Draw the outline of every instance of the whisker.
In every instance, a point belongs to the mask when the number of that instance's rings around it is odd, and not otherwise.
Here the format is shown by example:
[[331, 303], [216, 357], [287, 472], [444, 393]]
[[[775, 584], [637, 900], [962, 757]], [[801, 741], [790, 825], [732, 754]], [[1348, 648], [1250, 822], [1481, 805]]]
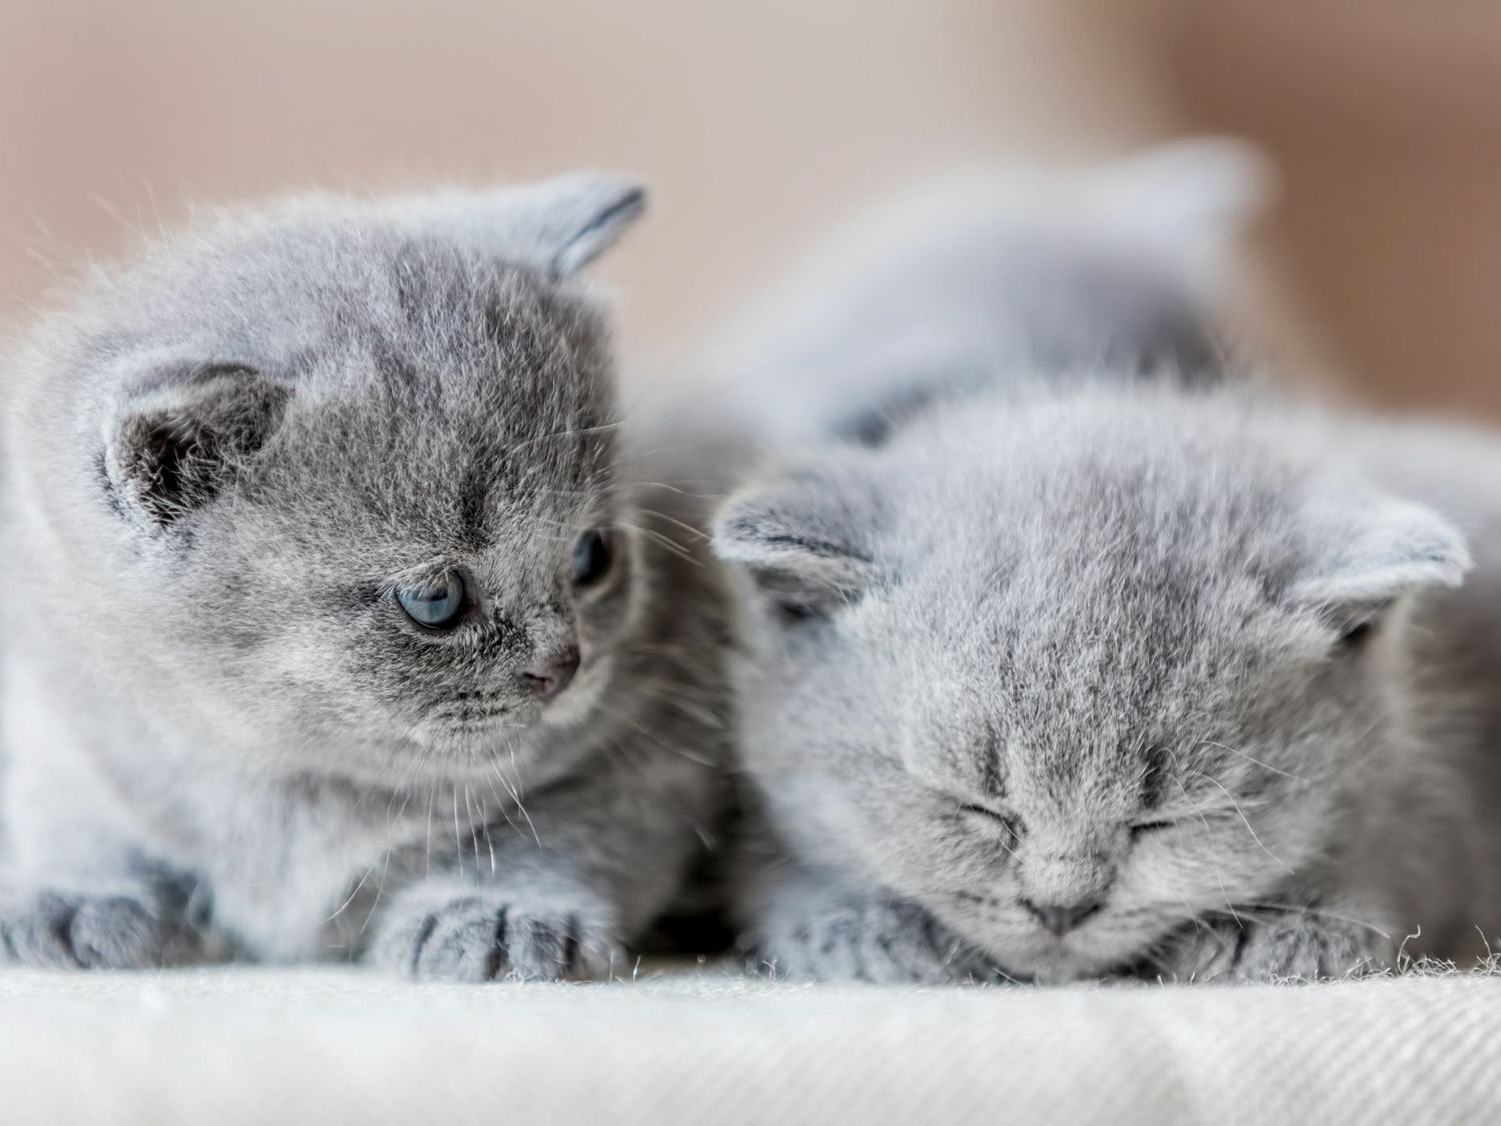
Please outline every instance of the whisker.
[[526, 823], [537, 845], [541, 847], [542, 843], [536, 829], [535, 825], [521, 800], [518, 789], [511, 786], [500, 771], [498, 764], [492, 761], [490, 766], [503, 787], [511, 797], [518, 812]]
[[1200, 745], [1211, 746], [1224, 750], [1256, 765], [1268, 771], [1295, 781], [1302, 782], [1302, 778], [1296, 775], [1268, 764], [1246, 753], [1228, 745], [1211, 740], [1200, 740]]
[[[374, 869], [374, 865], [367, 867], [365, 872], [343, 903], [330, 915], [323, 921], [326, 923], [333, 922], [348, 908], [358, 895]], [[389, 855], [389, 849], [386, 854]]]
[[1268, 849], [1262, 841], [1239, 804], [1229, 790], [1221, 782], [1205, 773], [1203, 777], [1223, 791], [1234, 807], [1235, 811], [1245, 825], [1258, 846], [1275, 862], [1291, 875], [1298, 875], [1293, 869]]
[[703, 561], [695, 557], [691, 551], [664, 534], [627, 521], [616, 520], [613, 526], [635, 531], [683, 561], [702, 567]]
[[[1229, 896], [1227, 887], [1224, 883], [1222, 871], [1217, 860], [1211, 855], [1210, 860], [1228, 912], [1235, 918], [1238, 925], [1241, 923]], [[1213, 831], [1202, 811], [1198, 811], [1198, 815], [1204, 826], [1206, 834], [1212, 835]], [[1180, 779], [1175, 775], [1174, 779], [1179, 789], [1183, 793], [1185, 800], [1190, 800], [1187, 790]], [[1169, 748], [1167, 752], [1177, 766], [1177, 757]]]
[[463, 874], [463, 866], [462, 849], [460, 833], [460, 822], [458, 810], [458, 790], [456, 785], [452, 791], [452, 799], [453, 821], [455, 833], [455, 859], [461, 879]]
[[658, 510], [642, 506], [638, 508], [638, 512], [667, 522], [687, 533], [694, 540], [701, 543], [710, 541], [711, 537], [700, 528]]
[[1252, 901], [1243, 905], [1253, 910], [1267, 910], [1283, 913], [1309, 915], [1328, 919], [1367, 929], [1383, 938], [1391, 939], [1390, 933], [1365, 920], [1343, 915], [1308, 905], [1278, 902], [1262, 902]]

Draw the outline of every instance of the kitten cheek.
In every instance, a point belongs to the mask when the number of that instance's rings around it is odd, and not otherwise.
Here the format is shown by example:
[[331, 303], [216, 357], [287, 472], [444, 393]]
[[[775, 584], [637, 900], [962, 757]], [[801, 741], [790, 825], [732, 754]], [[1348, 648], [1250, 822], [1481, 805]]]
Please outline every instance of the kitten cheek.
[[1191, 847], [1153, 849], [1150, 854], [1133, 857], [1123, 870], [1118, 892], [1121, 903], [1141, 905], [1155, 904], [1176, 918], [1185, 920], [1198, 913], [1223, 908], [1227, 899], [1243, 896], [1239, 874], [1218, 859], [1230, 855], [1216, 843], [1199, 838]]

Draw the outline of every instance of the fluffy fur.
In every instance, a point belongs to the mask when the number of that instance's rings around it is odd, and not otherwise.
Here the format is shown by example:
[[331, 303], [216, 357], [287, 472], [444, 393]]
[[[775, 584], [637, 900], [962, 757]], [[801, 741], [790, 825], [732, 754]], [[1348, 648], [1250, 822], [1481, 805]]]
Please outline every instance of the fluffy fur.
[[[0, 959], [52, 966], [140, 967], [222, 954], [277, 961], [352, 956], [427, 978], [555, 977], [603, 972], [673, 894], [713, 814], [713, 769], [723, 750], [720, 625], [708, 575], [674, 541], [675, 523], [618, 458], [611, 358], [602, 314], [573, 279], [641, 210], [641, 189], [608, 176], [577, 176], [526, 187], [366, 201], [318, 196], [213, 216], [147, 247], [128, 267], [96, 273], [12, 357], [5, 414], [3, 739], [9, 872], [0, 900]], [[453, 570], [466, 585], [462, 618], [452, 630], [426, 630], [403, 612], [396, 593], [431, 585]], [[571, 564], [581, 534], [603, 528], [611, 554], [604, 573], [579, 582]]]
[[1040, 375], [1053, 383], [1103, 370], [1129, 375], [1172, 373], [1189, 384], [1214, 381], [1225, 366], [1228, 336], [1222, 315], [1238, 283], [1233, 243], [1266, 194], [1268, 176], [1255, 152], [1234, 141], [1200, 138], [1150, 149], [1110, 164], [1069, 172], [1013, 170], [962, 177], [903, 194], [855, 220], [833, 237], [697, 365], [693, 403], [678, 410], [671, 443], [687, 461], [683, 434], [706, 433], [705, 449], [684, 472], [722, 489], [768, 459], [791, 456], [830, 440], [878, 444], [933, 399], [986, 388], [1025, 385]]
[[1490, 490], [1501, 455], [1496, 439], [1457, 430], [1336, 422], [1260, 404], [1246, 393], [1100, 385], [1024, 400], [979, 397], [929, 412], [881, 450], [835, 450], [731, 500], [717, 522], [717, 549], [745, 573], [754, 662], [744, 675], [745, 760], [766, 810], [772, 839], [754, 911], [762, 958], [782, 973], [936, 981], [1002, 975], [1049, 981], [1125, 973], [1213, 981], [1337, 976], [1390, 962], [1399, 947], [1461, 957], [1501, 928], [1496, 672], [1501, 666], [1501, 510]]

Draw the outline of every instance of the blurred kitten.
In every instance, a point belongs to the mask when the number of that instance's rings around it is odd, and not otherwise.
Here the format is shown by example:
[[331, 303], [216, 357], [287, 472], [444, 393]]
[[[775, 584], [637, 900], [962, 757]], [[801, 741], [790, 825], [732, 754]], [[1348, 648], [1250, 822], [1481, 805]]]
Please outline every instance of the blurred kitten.
[[314, 196], [211, 218], [148, 247], [129, 268], [97, 273], [13, 356], [5, 414], [3, 739], [10, 877], [0, 896], [0, 959], [51, 966], [141, 967], [224, 953], [278, 960], [355, 956], [415, 976], [471, 979], [599, 974], [673, 894], [713, 813], [714, 767], [723, 749], [720, 625], [710, 575], [671, 542], [675, 521], [618, 466], [612, 363], [602, 314], [573, 279], [642, 209], [641, 189], [610, 177], [576, 176], [527, 187], [370, 201]]
[[[907, 193], [852, 221], [696, 366], [691, 402], [675, 416], [671, 442], [688, 475], [721, 492], [761, 463], [831, 440], [878, 444], [934, 398], [1046, 380], [1056, 382], [1105, 370], [1128, 376], [1166, 373], [1192, 384], [1216, 381], [1237, 344], [1227, 315], [1243, 278], [1236, 239], [1269, 195], [1271, 174], [1252, 148], [1228, 139], [1199, 138], [1158, 146], [1112, 164], [1065, 172], [1015, 171], [971, 175]], [[700, 450], [682, 439], [704, 434]]]
[[1501, 505], [1485, 486], [1501, 465], [1497, 438], [1455, 428], [1341, 422], [1261, 404], [1243, 390], [1193, 391], [1107, 381], [1056, 394], [975, 398], [929, 410], [882, 449], [835, 449], [733, 498], [718, 519], [716, 547], [745, 572], [753, 663], [741, 676], [745, 757], [783, 854], [763, 867], [755, 910], [761, 957], [781, 973], [888, 980], [946, 980], [1007, 975], [1050, 981], [1132, 972], [1211, 981], [1336, 976], [1389, 962], [1405, 936], [1422, 935], [1408, 949], [1463, 956], [1465, 940], [1501, 932], [1501, 760], [1494, 745], [1501, 730]]
[[[1199, 139], [1164, 145], [1106, 166], [1067, 172], [1013, 171], [977, 175], [909, 193], [852, 222], [718, 348], [699, 361], [688, 403], [653, 412], [653, 390], [643, 388], [639, 418], [657, 423], [652, 447], [665, 452], [687, 494], [714, 499], [780, 460], [847, 443], [878, 447], [936, 401], [992, 391], [1019, 393], [1039, 383], [1065, 383], [1105, 368], [1125, 378], [1168, 375], [1190, 384], [1217, 382], [1226, 365], [1227, 312], [1239, 278], [1235, 239], [1268, 194], [1270, 175], [1256, 153], [1237, 141]], [[753, 814], [739, 835], [757, 838]]]

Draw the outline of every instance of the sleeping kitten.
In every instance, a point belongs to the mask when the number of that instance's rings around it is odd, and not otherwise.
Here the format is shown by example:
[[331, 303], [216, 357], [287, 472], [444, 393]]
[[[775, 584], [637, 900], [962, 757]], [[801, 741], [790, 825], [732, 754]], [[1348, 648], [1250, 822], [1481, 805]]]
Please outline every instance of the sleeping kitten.
[[0, 895], [0, 960], [61, 967], [143, 967], [223, 954], [275, 961], [352, 956], [422, 978], [549, 978], [602, 972], [673, 894], [713, 813], [713, 768], [724, 748], [719, 626], [710, 575], [674, 545], [672, 518], [617, 470], [612, 364], [602, 315], [573, 279], [642, 210], [642, 190], [611, 177], [575, 176], [528, 187], [371, 201], [315, 196], [211, 219], [149, 247], [129, 268], [96, 274], [13, 358], [5, 413], [3, 750], [10, 877]]
[[[1336, 976], [1390, 962], [1399, 944], [1447, 955], [1501, 929], [1500, 708], [1494, 689], [1501, 653], [1501, 505], [1476, 484], [1496, 480], [1501, 442], [1460, 429], [1333, 422], [1255, 403], [1247, 393], [1101, 385], [1027, 399], [982, 397], [929, 411], [880, 450], [837, 449], [731, 499], [717, 522], [716, 549], [745, 572], [753, 667], [742, 676], [744, 758], [784, 854], [762, 870], [757, 920], [762, 958], [780, 973], [902, 981], [1016, 976], [1045, 981], [1140, 973], [1206, 981]], [[1441, 504], [1469, 533], [1480, 567], [1459, 591], [1472, 559], [1460, 529], [1421, 501]]]

